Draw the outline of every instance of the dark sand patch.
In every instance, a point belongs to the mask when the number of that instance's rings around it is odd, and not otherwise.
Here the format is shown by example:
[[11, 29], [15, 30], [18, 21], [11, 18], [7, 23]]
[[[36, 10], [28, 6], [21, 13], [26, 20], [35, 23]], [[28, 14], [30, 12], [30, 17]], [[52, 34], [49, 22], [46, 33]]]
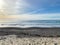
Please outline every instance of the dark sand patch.
[[20, 34], [20, 36], [23, 35], [29, 37], [29, 36], [36, 37], [60, 37], [60, 28], [43, 28], [35, 27], [27, 28], [23, 28], [11, 27], [6, 27], [4, 28], [0, 28], [0, 34], [1, 36], [6, 35], [18, 35], [18, 38]]

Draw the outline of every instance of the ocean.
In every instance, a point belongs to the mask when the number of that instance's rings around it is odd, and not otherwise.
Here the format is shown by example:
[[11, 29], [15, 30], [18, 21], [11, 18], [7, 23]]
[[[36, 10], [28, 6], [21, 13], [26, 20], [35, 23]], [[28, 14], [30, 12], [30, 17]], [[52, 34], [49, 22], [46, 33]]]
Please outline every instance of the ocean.
[[60, 27], [60, 20], [30, 20], [22, 21], [18, 20], [17, 22], [12, 22], [6, 23], [2, 23], [0, 26], [1, 27], [7, 26], [7, 27], [11, 26], [12, 27], [23, 27], [21, 28], [28, 27]]
[[24, 21], [22, 22], [22, 26], [27, 27], [60, 27], [60, 20], [30, 20], [28, 21]]

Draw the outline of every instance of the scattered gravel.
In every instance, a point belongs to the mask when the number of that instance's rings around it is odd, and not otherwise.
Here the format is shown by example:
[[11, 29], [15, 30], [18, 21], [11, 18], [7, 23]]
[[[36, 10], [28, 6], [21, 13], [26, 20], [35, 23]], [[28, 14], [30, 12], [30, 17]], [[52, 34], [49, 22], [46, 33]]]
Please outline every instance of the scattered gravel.
[[22, 37], [24, 36], [20, 37], [17, 37], [17, 35], [9, 35], [5, 36], [0, 36], [0, 45], [60, 45], [60, 37]]

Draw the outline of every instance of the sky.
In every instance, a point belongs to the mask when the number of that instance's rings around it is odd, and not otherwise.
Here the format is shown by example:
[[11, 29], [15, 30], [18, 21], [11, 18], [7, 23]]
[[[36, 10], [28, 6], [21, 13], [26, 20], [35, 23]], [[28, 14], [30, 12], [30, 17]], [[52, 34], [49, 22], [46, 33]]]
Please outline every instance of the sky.
[[[9, 20], [13, 18], [16, 20], [16, 19], [25, 20], [42, 20], [46, 19], [47, 20], [51, 20], [55, 19], [56, 20], [60, 20], [60, 0], [0, 0], [0, 15], [4, 15], [2, 16], [0, 16], [0, 20], [2, 20], [3, 21], [9, 19]], [[6, 15], [7, 15], [7, 16], [6, 17]], [[1, 22], [2, 21], [0, 21], [0, 22]]]

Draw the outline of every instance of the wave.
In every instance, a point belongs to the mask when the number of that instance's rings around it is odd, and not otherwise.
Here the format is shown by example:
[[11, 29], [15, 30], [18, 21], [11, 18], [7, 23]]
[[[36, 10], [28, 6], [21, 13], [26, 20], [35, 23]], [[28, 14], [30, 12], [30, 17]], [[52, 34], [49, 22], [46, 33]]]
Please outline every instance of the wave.
[[56, 25], [48, 24], [7, 24], [3, 25], [0, 25], [0, 27], [19, 27], [23, 28], [34, 27], [60, 27], [60, 25]]
[[16, 23], [6, 23], [0, 24], [0, 27], [19, 27], [23, 28], [34, 27], [60, 27], [60, 20], [32, 20], [30, 21], [23, 21]]

